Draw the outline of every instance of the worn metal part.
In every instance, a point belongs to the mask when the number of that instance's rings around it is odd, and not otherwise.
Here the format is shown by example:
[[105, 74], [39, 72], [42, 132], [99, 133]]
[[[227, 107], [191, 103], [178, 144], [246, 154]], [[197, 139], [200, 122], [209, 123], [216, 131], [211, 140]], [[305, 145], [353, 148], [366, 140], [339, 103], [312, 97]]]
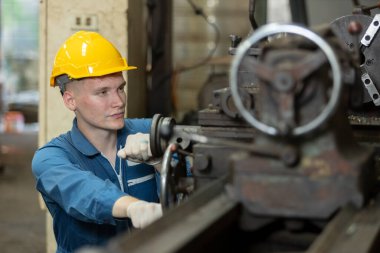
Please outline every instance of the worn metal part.
[[[357, 150], [354, 159], [349, 159], [336, 150], [331, 149], [322, 151], [318, 155], [312, 156], [304, 151], [299, 166], [292, 168], [287, 168], [282, 164], [273, 160], [269, 160], [258, 157], [237, 158], [233, 164], [234, 171], [233, 182], [236, 194], [249, 212], [260, 216], [310, 218], [327, 219], [341, 207], [348, 203], [352, 203], [361, 208], [369, 197], [369, 190], [374, 184], [371, 179], [371, 159], [364, 150]], [[314, 152], [322, 148], [315, 143]], [[301, 150], [309, 149], [313, 147], [303, 146]], [[361, 164], [361, 168], [356, 168], [356, 164]], [[320, 140], [327, 144], [329, 140]], [[345, 150], [350, 152], [354, 150]]]
[[371, 23], [368, 27], [363, 36], [361, 40], [361, 44], [367, 47], [371, 44], [375, 36], [378, 31], [380, 24], [380, 14], [376, 14], [373, 18], [372, 22]]
[[[341, 94], [342, 84], [342, 78], [340, 66], [334, 51], [328, 43], [318, 35], [308, 29], [294, 25], [289, 25], [269, 24], [259, 29], [247, 39], [238, 46], [237, 53], [232, 62], [230, 73], [230, 87], [235, 104], [242, 117], [255, 128], [268, 135], [273, 136], [285, 135], [300, 136], [312, 132], [328, 120], [335, 111]], [[302, 36], [307, 38], [317, 45], [322, 51], [328, 60], [332, 71], [333, 79], [333, 84], [332, 91], [330, 95], [330, 99], [321, 113], [311, 121], [301, 126], [294, 127], [285, 133], [276, 126], [270, 126], [256, 119], [251, 111], [247, 110], [242, 102], [238, 87], [238, 72], [239, 66], [246, 55], [246, 51], [261, 40], [269, 36], [273, 36], [282, 33], [287, 33]], [[252, 58], [251, 63], [253, 69], [256, 69], [256, 74], [261, 78], [271, 81], [273, 77], [276, 79], [278, 73], [285, 73], [264, 65], [258, 63]], [[310, 59], [317, 63], [309, 65], [312, 67], [307, 68], [309, 59], [306, 59], [307, 63], [301, 62], [300, 65], [307, 72], [296, 77], [286, 77], [293, 82], [298, 82], [308, 76], [324, 62], [320, 57], [316, 57], [316, 60]], [[299, 73], [297, 70], [291, 73]], [[284, 77], [280, 80], [281, 83]]]
[[377, 106], [379, 106], [380, 104], [380, 96], [378, 91], [371, 78], [368, 73], [363, 73], [361, 76], [361, 80], [363, 83], [373, 101], [373, 103]]
[[372, 114], [370, 113], [352, 114], [348, 116], [348, 118], [350, 122], [351, 125], [355, 125], [372, 126], [379, 126], [380, 124], [380, 114], [379, 116], [376, 112]]
[[[161, 183], [160, 192], [160, 201], [163, 208], [164, 209], [169, 208], [170, 204], [175, 203], [175, 199], [168, 199], [171, 198], [175, 198], [173, 181], [171, 181], [172, 177], [171, 178], [172, 169], [171, 162], [173, 157], [173, 153], [178, 149], [178, 145], [173, 143], [174, 144], [169, 144], [164, 154], [163, 159], [161, 170], [160, 172], [161, 180], [160, 185]], [[170, 189], [170, 194], [169, 192]]]
[[160, 141], [159, 134], [159, 130], [160, 122], [162, 119], [163, 118], [161, 114], [155, 114], [152, 119], [150, 134], [150, 146], [153, 157], [159, 157], [164, 153], [160, 151], [159, 145]]
[[[377, 14], [375, 18], [370, 16], [357, 14], [355, 15], [349, 15], [338, 18], [331, 23], [331, 28], [334, 32], [343, 42], [350, 51], [353, 52], [357, 51], [360, 68], [362, 73], [366, 73], [370, 78], [373, 85], [369, 87], [372, 89], [367, 89], [364, 82], [355, 84], [356, 85], [361, 85], [365, 92], [361, 93], [356, 90], [353, 95], [357, 101], [359, 98], [362, 105], [369, 102], [374, 102], [377, 107], [378, 105], [378, 96], [374, 96], [372, 95], [377, 94], [380, 89], [380, 73], [377, 67], [380, 61], [380, 43], [377, 43], [379, 36], [373, 36], [378, 25], [379, 21], [378, 22], [379, 17]], [[352, 23], [356, 23], [362, 27], [361, 31], [358, 33], [352, 33], [349, 28]], [[371, 36], [367, 40], [365, 39], [368, 32]]]
[[176, 122], [175, 121], [172, 117], [164, 117], [160, 114], [155, 114], [152, 119], [152, 121], [150, 133], [150, 146], [153, 158], [154, 157], [161, 157], [163, 154], [169, 142], [170, 134], [171, 129], [173, 128]]
[[377, 200], [361, 210], [351, 206], [344, 207], [328, 225], [307, 251], [304, 253], [359, 253], [374, 253], [379, 251], [380, 245], [380, 205], [379, 200]]
[[[255, 101], [260, 110], [260, 118], [262, 122], [254, 123], [255, 117], [237, 99], [236, 104], [239, 111], [252, 126], [260, 130], [264, 134], [257, 134], [253, 147], [265, 146], [270, 150], [284, 150], [280, 158], [273, 156], [263, 156], [246, 150], [246, 155], [232, 159], [230, 167], [233, 172], [232, 185], [236, 196], [243, 204], [244, 208], [253, 215], [274, 217], [310, 219], [329, 219], [341, 206], [352, 203], [359, 207], [364, 205], [374, 187], [373, 162], [373, 148], [358, 147], [353, 138], [352, 131], [342, 109], [346, 104], [341, 98], [343, 83], [340, 74], [331, 77], [335, 71], [342, 72], [339, 65], [344, 64], [346, 68], [354, 68], [350, 57], [336, 41], [331, 33], [326, 32], [323, 38], [313, 33], [309, 36], [305, 28], [297, 30], [296, 26], [268, 25], [267, 31], [265, 27], [241, 44], [242, 51], [236, 55], [231, 70], [232, 95], [238, 96], [236, 75], [239, 61], [245, 54], [245, 49], [263, 38], [282, 32], [298, 35], [273, 39], [265, 45], [265, 52], [258, 61], [254, 60], [248, 61], [261, 81], [259, 100]], [[306, 36], [309, 40], [299, 40], [299, 35]], [[329, 60], [329, 65], [325, 64], [324, 54]], [[321, 51], [322, 47], [329, 48]], [[306, 77], [307, 81], [302, 82]], [[333, 86], [328, 85], [333, 82]]]
[[160, 182], [160, 200], [163, 210], [165, 211], [178, 205], [188, 197], [192, 192], [194, 188], [193, 178], [188, 175], [187, 171], [188, 169], [186, 163], [185, 157], [184, 157], [187, 153], [182, 153], [183, 151], [177, 143], [172, 143], [168, 145], [168, 146], [164, 154], [160, 174], [161, 181]]
[[242, 143], [242, 142], [225, 139], [219, 138], [208, 137], [208, 136], [192, 133], [185, 133], [184, 131], [183, 135], [187, 138], [193, 141], [198, 143], [202, 143], [212, 145], [229, 147], [234, 148], [239, 150], [248, 151], [258, 156], [262, 156], [267, 157], [276, 158], [280, 159], [282, 156], [282, 150], [279, 149], [271, 146], [270, 147], [256, 146], [251, 145], [247, 143]]
[[[225, 88], [214, 91], [214, 94], [213, 105], [221, 110], [221, 112], [230, 117], [233, 119], [235, 119], [239, 117], [239, 112], [236, 108], [233, 101], [231, 93], [229, 88]], [[240, 92], [242, 102], [246, 108], [253, 108], [253, 98], [246, 89], [241, 89]]]

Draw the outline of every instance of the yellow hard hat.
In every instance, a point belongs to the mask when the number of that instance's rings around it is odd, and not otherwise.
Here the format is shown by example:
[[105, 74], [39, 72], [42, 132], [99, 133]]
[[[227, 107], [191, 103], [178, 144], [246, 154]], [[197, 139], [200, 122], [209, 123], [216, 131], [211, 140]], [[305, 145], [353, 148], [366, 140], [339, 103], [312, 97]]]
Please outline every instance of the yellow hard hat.
[[133, 66], [128, 66], [126, 59], [122, 57], [120, 53], [113, 45], [113, 44], [98, 33], [87, 31], [79, 31], [75, 33], [65, 41], [58, 51], [55, 58], [52, 73], [50, 79], [50, 86], [57, 86], [56, 77], [63, 75], [67, 75], [69, 79], [77, 79], [87, 77], [101, 76], [126, 70], [137, 69]]

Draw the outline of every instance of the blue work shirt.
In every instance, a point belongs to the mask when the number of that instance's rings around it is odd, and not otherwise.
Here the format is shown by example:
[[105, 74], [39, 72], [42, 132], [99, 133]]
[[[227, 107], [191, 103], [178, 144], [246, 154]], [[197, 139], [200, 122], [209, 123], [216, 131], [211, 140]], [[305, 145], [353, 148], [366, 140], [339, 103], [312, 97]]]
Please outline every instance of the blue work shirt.
[[[121, 220], [113, 218], [112, 209], [116, 200], [123, 196], [128, 195], [150, 202], [159, 202], [156, 180], [156, 173], [154, 167], [144, 164], [136, 164], [116, 157], [115, 169], [108, 161], [87, 139], [78, 128], [76, 120], [74, 118], [72, 130], [57, 137], [36, 151], [32, 161], [32, 170], [36, 180], [36, 188], [40, 192], [53, 219], [53, 227], [57, 245], [57, 252], [62, 253], [72, 252], [84, 245], [103, 245], [107, 240], [121, 232], [128, 230], [131, 225], [130, 219]], [[126, 119], [124, 128], [118, 131], [117, 140], [118, 149], [124, 146], [127, 135], [140, 132], [145, 133], [150, 132], [151, 119]]]

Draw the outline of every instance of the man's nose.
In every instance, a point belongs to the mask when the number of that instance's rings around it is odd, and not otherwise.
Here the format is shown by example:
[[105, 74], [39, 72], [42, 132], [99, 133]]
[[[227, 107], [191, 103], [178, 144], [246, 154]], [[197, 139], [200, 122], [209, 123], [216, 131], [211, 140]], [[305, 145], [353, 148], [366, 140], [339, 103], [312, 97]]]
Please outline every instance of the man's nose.
[[120, 106], [125, 104], [126, 97], [125, 93], [115, 92], [112, 97], [112, 102], [114, 106]]

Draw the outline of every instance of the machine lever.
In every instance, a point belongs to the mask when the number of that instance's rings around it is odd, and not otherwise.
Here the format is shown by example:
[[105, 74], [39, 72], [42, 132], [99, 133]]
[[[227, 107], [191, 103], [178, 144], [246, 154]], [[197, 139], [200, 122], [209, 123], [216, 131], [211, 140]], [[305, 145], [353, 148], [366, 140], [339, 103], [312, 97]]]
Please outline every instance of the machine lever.
[[249, 144], [236, 141], [233, 141], [225, 139], [209, 137], [202, 135], [194, 133], [191, 133], [183, 131], [180, 135], [184, 136], [183, 137], [198, 143], [217, 145], [231, 147], [248, 151], [254, 154], [261, 156], [270, 157], [279, 159], [282, 158], [282, 152], [272, 147], [268, 148], [253, 146], [250, 142]]

